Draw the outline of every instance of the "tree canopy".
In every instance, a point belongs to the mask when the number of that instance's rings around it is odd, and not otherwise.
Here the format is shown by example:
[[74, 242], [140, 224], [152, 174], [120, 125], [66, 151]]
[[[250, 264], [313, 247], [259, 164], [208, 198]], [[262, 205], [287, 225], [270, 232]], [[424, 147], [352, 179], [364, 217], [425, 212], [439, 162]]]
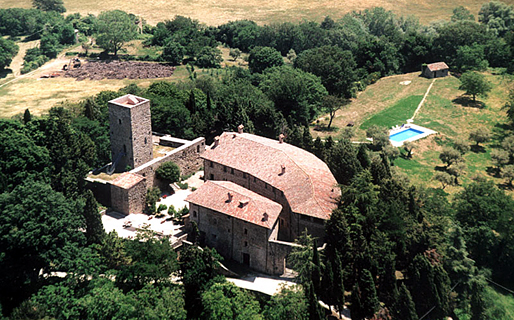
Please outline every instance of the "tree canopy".
[[115, 10], [111, 11], [105, 11], [100, 13], [97, 20], [98, 35], [96, 40], [97, 44], [108, 52], [112, 52], [116, 56], [118, 52], [122, 47], [124, 43], [136, 37], [137, 33], [137, 27], [135, 23], [135, 17], [132, 16], [121, 10]]

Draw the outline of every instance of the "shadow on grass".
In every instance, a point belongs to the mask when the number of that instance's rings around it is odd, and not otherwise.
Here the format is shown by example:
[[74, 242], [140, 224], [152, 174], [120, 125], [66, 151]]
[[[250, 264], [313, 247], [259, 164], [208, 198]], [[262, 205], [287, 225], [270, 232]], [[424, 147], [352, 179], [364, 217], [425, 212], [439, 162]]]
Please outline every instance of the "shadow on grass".
[[436, 171], [442, 172], [446, 172], [447, 167], [444, 165], [437, 165], [439, 166], [435, 166], [434, 169]]
[[475, 144], [470, 146], [470, 150], [475, 153], [485, 153], [486, 151], [486, 149], [482, 146], [481, 145], [477, 145]]
[[6, 78], [9, 74], [12, 74], [12, 70], [10, 69], [3, 69], [5, 70], [1, 70], [0, 73], [0, 79]]
[[485, 108], [486, 105], [483, 102], [479, 101], [473, 101], [470, 97], [466, 96], [461, 96], [452, 100], [453, 103], [466, 107], [481, 109]]
[[331, 126], [329, 129], [327, 126], [323, 125], [317, 125], [312, 128], [316, 131], [325, 132], [336, 132], [340, 129], [339, 128], [335, 126]]
[[500, 172], [499, 168], [497, 168], [492, 166], [488, 166], [486, 169], [486, 173], [491, 176], [496, 178], [500, 178]]
[[503, 189], [501, 190], [506, 190], [510, 191], [514, 190], [514, 185], [513, 187], [512, 183], [504, 182], [498, 184], [498, 188]]

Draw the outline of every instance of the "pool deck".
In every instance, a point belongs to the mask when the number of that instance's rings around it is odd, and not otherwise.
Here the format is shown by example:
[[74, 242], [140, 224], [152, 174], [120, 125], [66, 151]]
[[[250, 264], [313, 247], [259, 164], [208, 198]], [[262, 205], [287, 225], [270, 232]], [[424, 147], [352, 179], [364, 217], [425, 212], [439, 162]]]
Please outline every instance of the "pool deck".
[[389, 135], [390, 136], [401, 132], [410, 129], [418, 130], [424, 132], [415, 136], [414, 136], [402, 141], [396, 141], [390, 140], [391, 144], [395, 147], [400, 147], [402, 146], [404, 142], [410, 141], [414, 141], [429, 136], [429, 135], [437, 133], [436, 131], [423, 127], [410, 123], [411, 124], [407, 124], [400, 128], [390, 130]]

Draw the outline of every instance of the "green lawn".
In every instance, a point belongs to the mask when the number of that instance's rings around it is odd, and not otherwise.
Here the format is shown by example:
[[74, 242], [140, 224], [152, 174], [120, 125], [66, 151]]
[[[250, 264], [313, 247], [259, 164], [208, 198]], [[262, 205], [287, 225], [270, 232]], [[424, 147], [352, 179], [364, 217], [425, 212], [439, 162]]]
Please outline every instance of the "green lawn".
[[365, 130], [371, 126], [376, 125], [381, 127], [385, 127], [389, 128], [396, 125], [400, 125], [405, 123], [407, 119], [409, 119], [413, 116], [416, 109], [421, 101], [423, 97], [422, 95], [414, 95], [403, 99], [399, 101], [391, 107], [384, 110], [374, 115], [363, 123], [360, 127], [363, 130]]
[[[505, 292], [502, 293], [498, 291], [491, 285], [486, 287], [484, 298], [486, 305], [487, 305], [485, 319], [504, 320], [510, 320], [514, 319], [514, 296]], [[470, 320], [471, 317], [462, 310], [456, 308], [456, 313], [461, 320]]]

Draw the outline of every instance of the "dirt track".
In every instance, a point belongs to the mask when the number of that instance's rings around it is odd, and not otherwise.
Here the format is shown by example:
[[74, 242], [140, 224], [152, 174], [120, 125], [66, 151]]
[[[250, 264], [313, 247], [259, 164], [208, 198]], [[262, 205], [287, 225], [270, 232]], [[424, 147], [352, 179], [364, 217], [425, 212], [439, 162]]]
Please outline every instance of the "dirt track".
[[140, 79], [163, 78], [172, 76], [175, 69], [175, 67], [169, 65], [157, 63], [136, 62], [132, 61], [118, 61], [100, 62], [94, 61], [85, 63], [79, 68], [66, 71], [63, 77], [69, 77], [76, 78], [78, 81], [86, 79], [96, 80], [109, 79]]

